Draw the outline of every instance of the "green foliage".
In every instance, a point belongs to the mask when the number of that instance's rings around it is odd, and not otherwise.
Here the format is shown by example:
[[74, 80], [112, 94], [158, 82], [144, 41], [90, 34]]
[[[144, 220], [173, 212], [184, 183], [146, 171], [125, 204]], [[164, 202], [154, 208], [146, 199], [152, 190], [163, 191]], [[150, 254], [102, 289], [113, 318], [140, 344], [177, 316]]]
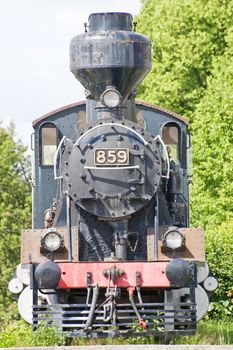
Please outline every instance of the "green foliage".
[[211, 315], [217, 319], [220, 317], [222, 318], [232, 317], [233, 313], [233, 286], [232, 282], [233, 270], [233, 261], [232, 257], [233, 239], [233, 218], [232, 218], [218, 226], [211, 225], [207, 227], [206, 234], [206, 244], [207, 258], [210, 262], [210, 266], [214, 274], [218, 280], [218, 288], [215, 293], [212, 301], [209, 315]]
[[1, 331], [0, 336], [0, 347], [12, 347], [16, 346], [18, 347], [39, 346], [43, 346], [66, 345], [67, 342], [64, 334], [59, 333], [59, 330], [55, 327], [51, 326], [46, 326], [44, 323], [40, 324], [38, 328], [33, 332], [32, 327], [22, 320], [8, 325], [5, 329]]
[[138, 31], [144, 33], [149, 36], [152, 41], [153, 53], [153, 65], [150, 73], [143, 83], [140, 89], [140, 97], [149, 101], [190, 117], [191, 117], [196, 105], [204, 95], [207, 84], [208, 77], [212, 75], [213, 62], [214, 58], [223, 54], [226, 46], [225, 38], [228, 26], [231, 25], [233, 12], [233, 8], [232, 1], [212, 0], [207, 1], [199, 0], [190, 1], [188, 0], [144, 0], [142, 9], [138, 18]]
[[220, 224], [229, 217], [233, 217], [233, 174], [232, 170], [233, 162], [233, 125], [232, 121], [233, 109], [233, 97], [232, 93], [233, 89], [233, 50], [232, 46], [233, 42], [233, 26], [228, 34], [227, 41], [228, 48], [223, 56], [216, 60], [213, 71], [213, 76], [208, 82], [208, 86], [205, 95], [197, 107], [192, 125], [193, 134], [195, 135], [193, 147], [194, 155], [194, 166], [193, 209], [193, 221], [198, 223], [202, 222], [206, 225], [212, 223]]
[[[66, 339], [64, 335], [60, 334], [56, 328], [51, 326], [47, 327], [42, 323], [35, 332], [28, 324], [21, 320], [7, 325], [4, 329], [1, 327], [0, 338], [0, 347], [18, 347], [39, 346], [80, 345], [94, 345], [117, 344], [121, 345], [126, 344], [164, 344], [168, 341], [163, 337], [142, 337], [128, 338], [120, 337], [116, 338], [94, 339], [80, 338]], [[231, 344], [233, 343], [233, 322], [215, 322], [208, 320], [206, 320], [199, 323], [196, 336], [177, 336], [172, 339], [172, 344], [212, 344], [216, 345]]]
[[146, 34], [152, 39], [153, 51], [153, 68], [139, 90], [141, 98], [189, 117], [191, 130], [193, 135], [193, 168], [194, 176], [191, 197], [192, 205], [191, 218], [193, 226], [204, 226], [206, 234], [207, 258], [214, 273], [218, 279], [219, 286], [211, 305], [211, 315], [215, 317], [232, 317], [232, 284], [231, 280], [233, 273], [232, 248], [233, 224], [233, 125], [232, 121], [233, 111], [233, 0], [227, 0], [172, 0], [142, 0], [143, 7], [138, 19], [138, 30]]
[[30, 204], [30, 193], [31, 191], [28, 176], [29, 163], [25, 155], [26, 148], [19, 142], [14, 142], [14, 129], [12, 125], [7, 129], [0, 127], [0, 199], [0, 261], [5, 262], [0, 265], [0, 318], [3, 314], [1, 312], [8, 307], [12, 298], [8, 293], [7, 288], [8, 283], [16, 266], [19, 261], [20, 253], [20, 229], [29, 226], [31, 221]]

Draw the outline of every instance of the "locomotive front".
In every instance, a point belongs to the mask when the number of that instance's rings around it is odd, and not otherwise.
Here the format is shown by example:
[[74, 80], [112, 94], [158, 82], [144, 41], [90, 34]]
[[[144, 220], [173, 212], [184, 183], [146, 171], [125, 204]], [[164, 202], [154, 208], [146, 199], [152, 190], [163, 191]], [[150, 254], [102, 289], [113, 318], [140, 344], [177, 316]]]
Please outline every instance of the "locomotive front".
[[[22, 232], [22, 266], [31, 266], [31, 292], [33, 311], [29, 321], [36, 325], [45, 320], [54, 324], [71, 336], [91, 336], [193, 334], [196, 328], [196, 321], [203, 317], [208, 308], [208, 295], [216, 286], [216, 280], [212, 276], [205, 261], [203, 231], [189, 228], [188, 193], [188, 181], [186, 161], [187, 139], [187, 128], [184, 122], [179, 122], [183, 129], [176, 133], [181, 141], [176, 150], [167, 145], [175, 138], [177, 125], [174, 121], [175, 114], [171, 115], [172, 121], [166, 120], [161, 111], [151, 123], [151, 113], [147, 121], [137, 118], [135, 101], [136, 89], [151, 68], [151, 46], [147, 37], [132, 31], [132, 15], [125, 13], [98, 13], [90, 15], [89, 24], [85, 26], [85, 33], [72, 39], [70, 49], [70, 69], [86, 90], [86, 112], [84, 125], [68, 125], [74, 135], [70, 137], [63, 133], [56, 148], [54, 164], [54, 177], [57, 182], [57, 196], [45, 214], [45, 228], [41, 229], [40, 224], [36, 229]], [[63, 118], [60, 133], [69, 122], [68, 118]], [[41, 168], [37, 173], [38, 180], [42, 179], [42, 170], [49, 171]], [[38, 141], [41, 134], [42, 122], [38, 130]], [[177, 151], [177, 160], [173, 159], [173, 150]], [[39, 203], [43, 203], [43, 193], [39, 192], [41, 198]], [[208, 279], [207, 288], [202, 285]], [[52, 123], [48, 128], [51, 136]], [[45, 179], [49, 179], [47, 171]]]

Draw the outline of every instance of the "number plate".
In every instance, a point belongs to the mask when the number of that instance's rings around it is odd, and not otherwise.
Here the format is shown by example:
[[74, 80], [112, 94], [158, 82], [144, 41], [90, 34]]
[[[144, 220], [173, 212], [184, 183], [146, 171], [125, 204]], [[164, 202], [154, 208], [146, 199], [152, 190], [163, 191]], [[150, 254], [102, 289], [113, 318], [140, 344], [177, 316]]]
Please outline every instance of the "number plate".
[[106, 149], [103, 148], [99, 149], [95, 149], [94, 152], [94, 162], [96, 166], [122, 166], [129, 165], [129, 149], [117, 148]]

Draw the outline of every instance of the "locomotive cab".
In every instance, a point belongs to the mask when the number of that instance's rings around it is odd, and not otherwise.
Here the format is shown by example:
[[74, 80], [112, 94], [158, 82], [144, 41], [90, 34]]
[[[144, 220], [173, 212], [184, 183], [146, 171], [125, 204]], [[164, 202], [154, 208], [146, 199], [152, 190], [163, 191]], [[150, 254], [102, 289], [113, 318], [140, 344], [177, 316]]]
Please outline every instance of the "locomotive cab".
[[[70, 336], [114, 336], [194, 334], [197, 321], [203, 317], [208, 308], [208, 291], [204, 283], [210, 274], [205, 258], [203, 229], [189, 228], [189, 184], [187, 153], [189, 145], [188, 123], [186, 119], [165, 109], [135, 100], [136, 89], [151, 67], [150, 41], [147, 37], [132, 31], [132, 16], [124, 13], [102, 13], [89, 16], [89, 31], [72, 39], [70, 50], [71, 56], [71, 71], [87, 90], [87, 100], [63, 107], [34, 121], [33, 192], [33, 230], [22, 230], [21, 268], [30, 269], [30, 296], [33, 310], [27, 320], [35, 326], [43, 320], [56, 325]], [[213, 290], [216, 286], [216, 281], [213, 277]], [[26, 287], [18, 298], [22, 299]], [[22, 317], [27, 318], [22, 310]]]

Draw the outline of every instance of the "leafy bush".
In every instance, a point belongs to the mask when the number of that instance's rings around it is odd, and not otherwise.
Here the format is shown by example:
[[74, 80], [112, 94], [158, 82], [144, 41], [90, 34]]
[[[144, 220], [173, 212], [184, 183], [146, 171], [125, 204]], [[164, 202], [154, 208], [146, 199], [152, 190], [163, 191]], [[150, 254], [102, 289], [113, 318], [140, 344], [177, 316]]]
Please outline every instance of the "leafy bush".
[[207, 259], [210, 263], [211, 269], [218, 280], [218, 287], [213, 296], [213, 300], [210, 305], [210, 315], [217, 319], [221, 318], [233, 317], [233, 285], [232, 281], [233, 271], [233, 261], [232, 257], [233, 239], [233, 218], [232, 218], [218, 226], [211, 225], [207, 227], [206, 234], [206, 247]]
[[5, 326], [1, 328], [0, 339], [0, 347], [11, 347], [18, 346], [16, 347], [41, 346], [66, 345], [67, 342], [64, 334], [59, 333], [59, 331], [56, 327], [50, 326], [46, 326], [43, 322], [34, 332], [31, 326], [21, 319], [20, 321], [14, 322]]

